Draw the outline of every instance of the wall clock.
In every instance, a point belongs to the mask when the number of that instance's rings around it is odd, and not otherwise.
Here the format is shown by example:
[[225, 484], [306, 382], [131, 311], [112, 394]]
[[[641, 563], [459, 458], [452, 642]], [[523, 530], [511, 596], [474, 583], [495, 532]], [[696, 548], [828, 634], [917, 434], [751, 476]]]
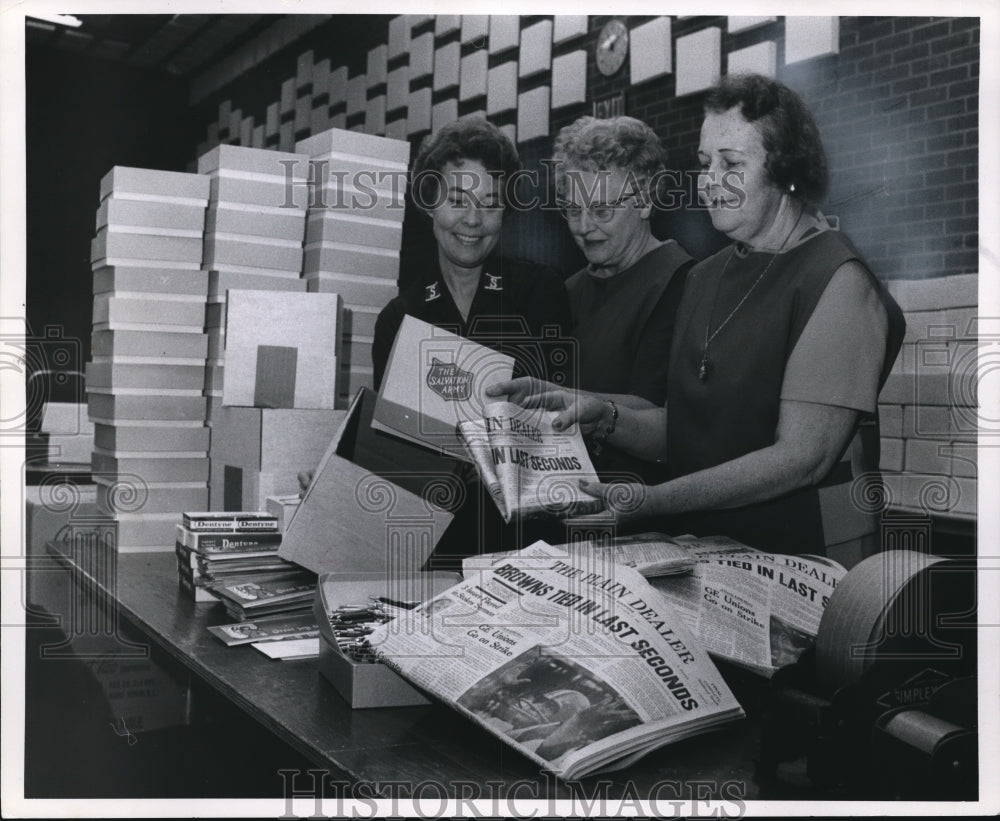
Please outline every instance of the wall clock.
[[617, 72], [623, 65], [628, 52], [629, 39], [628, 30], [623, 22], [617, 19], [612, 19], [603, 26], [598, 38], [596, 48], [596, 59], [598, 70], [605, 76], [610, 76]]

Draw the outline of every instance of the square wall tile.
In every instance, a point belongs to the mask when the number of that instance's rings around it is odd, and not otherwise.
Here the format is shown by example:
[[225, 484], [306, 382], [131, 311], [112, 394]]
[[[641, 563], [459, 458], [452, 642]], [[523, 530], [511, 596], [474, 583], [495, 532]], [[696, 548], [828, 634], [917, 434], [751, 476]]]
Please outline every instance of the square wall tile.
[[585, 35], [588, 31], [588, 16], [584, 15], [555, 15], [553, 27], [553, 43], [560, 43], [573, 37]]
[[406, 140], [408, 136], [407, 129], [407, 117], [402, 117], [391, 121], [386, 124], [385, 136], [391, 138], [401, 140]]
[[717, 27], [710, 27], [692, 34], [678, 38], [676, 42], [677, 63], [676, 68], [676, 95], [680, 96], [705, 90], [713, 86], [719, 80], [721, 65], [721, 29]]
[[410, 32], [411, 28], [407, 16], [401, 15], [394, 18], [389, 22], [388, 43], [388, 50], [387, 55], [389, 59], [399, 56], [406, 53], [409, 47], [410, 41]]
[[431, 124], [432, 92], [430, 88], [423, 88], [410, 94], [407, 122], [407, 131], [409, 135], [430, 130]]
[[309, 132], [311, 136], [324, 132], [329, 129], [330, 125], [329, 108], [326, 104], [312, 110]]
[[[281, 86], [280, 97], [280, 111], [282, 114], [294, 110], [295, 100], [296, 96], [295, 81], [294, 76], [284, 80]], [[220, 120], [221, 123], [226, 121]]]
[[326, 59], [314, 64], [312, 81], [313, 91], [313, 96], [316, 97], [322, 94], [328, 94], [330, 85], [330, 59]]
[[409, 97], [409, 66], [402, 66], [389, 72], [387, 84], [387, 111], [393, 111], [406, 105]]
[[436, 132], [443, 126], [458, 119], [458, 103], [457, 99], [449, 99], [436, 104], [433, 106], [431, 114], [431, 131]]
[[368, 52], [367, 59], [367, 82], [368, 88], [378, 85], [383, 84], [387, 82], [387, 71], [388, 49], [384, 43], [372, 49]]
[[314, 62], [314, 54], [312, 50], [309, 50], [300, 55], [297, 59], [296, 76], [296, 88], [300, 88], [308, 83], [312, 81]]
[[486, 94], [488, 75], [488, 53], [484, 50], [477, 50], [461, 59], [460, 76], [460, 86], [459, 99], [463, 101]]
[[513, 15], [492, 15], [490, 19], [489, 40], [489, 53], [496, 53], [509, 48], [515, 48], [519, 45], [520, 23], [520, 17]]
[[787, 16], [785, 20], [785, 64], [791, 64], [810, 59], [839, 53], [839, 17], [803, 16]]
[[410, 51], [410, 79], [414, 80], [432, 74], [434, 61], [434, 36], [432, 32], [427, 32], [411, 40]]
[[482, 41], [480, 47], [485, 47], [489, 31], [490, 17], [487, 15], [462, 15], [460, 40], [463, 44], [473, 42]]
[[755, 73], [774, 78], [776, 71], [776, 44], [772, 41], [766, 41], [729, 53], [727, 57], [727, 74]]
[[435, 19], [435, 35], [440, 37], [461, 29], [462, 21], [461, 15], [437, 15]]
[[552, 59], [552, 108], [556, 109], [576, 103], [586, 102], [586, 51], [581, 49]]
[[346, 101], [348, 81], [348, 70], [346, 66], [341, 66], [331, 72], [329, 85], [330, 101], [330, 105]]
[[386, 95], [380, 95], [367, 101], [366, 112], [365, 129], [366, 133], [377, 135], [383, 134], [385, 130], [386, 110]]
[[728, 30], [730, 34], [749, 30], [776, 21], [777, 17], [773, 16], [728, 16]]
[[630, 77], [632, 85], [671, 73], [672, 65], [671, 21], [669, 17], [660, 17], [631, 30], [629, 34], [631, 55], [630, 60]]
[[537, 23], [523, 30], [521, 34], [519, 73], [519, 77], [528, 77], [551, 69], [552, 21], [546, 20]]
[[487, 87], [487, 114], [490, 115], [512, 109], [517, 106], [517, 61], [510, 61], [489, 69]]
[[518, 101], [517, 134], [521, 142], [549, 134], [550, 94], [550, 88], [546, 85], [519, 95]]
[[366, 75], [359, 75], [348, 80], [347, 87], [347, 104], [346, 113], [349, 115], [364, 111], [366, 106]]
[[433, 89], [437, 91], [459, 85], [460, 71], [460, 43], [453, 42], [436, 50], [434, 61], [434, 74]]

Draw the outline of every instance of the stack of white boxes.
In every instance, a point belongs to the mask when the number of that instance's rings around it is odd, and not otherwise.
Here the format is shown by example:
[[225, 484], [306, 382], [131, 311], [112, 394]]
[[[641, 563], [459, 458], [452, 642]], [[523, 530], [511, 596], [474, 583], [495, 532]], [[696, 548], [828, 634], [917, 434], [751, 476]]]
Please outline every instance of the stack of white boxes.
[[[46, 402], [43, 406], [40, 425], [39, 445], [45, 450], [37, 455], [49, 464], [89, 466], [94, 442], [94, 425], [88, 418], [86, 408], [79, 403], [59, 402]], [[31, 442], [26, 444], [26, 451], [30, 449]]]
[[94, 422], [94, 446], [91, 462], [100, 510], [116, 519], [118, 551], [171, 550], [179, 510], [204, 508], [208, 498], [209, 431], [205, 424], [206, 403], [202, 393], [208, 342], [204, 331], [207, 276], [201, 265], [205, 214], [209, 196], [209, 179], [199, 175], [116, 166], [101, 181], [96, 233], [91, 249], [94, 284], [92, 359], [86, 369], [89, 418]]
[[309, 291], [340, 294], [343, 298], [344, 330], [338, 406], [344, 409], [361, 386], [371, 387], [373, 374], [371, 355], [375, 321], [380, 310], [396, 295], [403, 221], [405, 184], [410, 149], [409, 142], [338, 129], [332, 129], [298, 142], [297, 152], [308, 155], [314, 163], [313, 196], [306, 229], [303, 274]]
[[208, 304], [205, 328], [209, 338], [208, 361], [204, 384], [205, 394], [210, 398], [209, 419], [214, 416], [222, 390], [226, 292], [231, 289], [241, 289], [304, 292], [306, 283], [301, 277], [309, 172], [308, 157], [299, 154], [221, 144], [198, 158], [198, 171], [211, 184], [210, 201], [205, 227], [204, 266], [209, 271]]
[[907, 326], [902, 348], [879, 398], [881, 445], [881, 464], [889, 502], [898, 510], [971, 521], [977, 514], [978, 438], [983, 435], [978, 408], [978, 382], [986, 335], [978, 307], [978, 274], [966, 274], [923, 280], [891, 281], [888, 288], [904, 312]]
[[220, 405], [213, 411], [211, 448], [210, 505], [213, 510], [261, 510], [269, 495], [294, 493], [299, 490], [298, 474], [316, 468], [345, 412], [335, 409], [338, 356], [342, 328], [340, 298], [337, 294], [295, 293], [231, 289], [227, 301], [225, 367]]

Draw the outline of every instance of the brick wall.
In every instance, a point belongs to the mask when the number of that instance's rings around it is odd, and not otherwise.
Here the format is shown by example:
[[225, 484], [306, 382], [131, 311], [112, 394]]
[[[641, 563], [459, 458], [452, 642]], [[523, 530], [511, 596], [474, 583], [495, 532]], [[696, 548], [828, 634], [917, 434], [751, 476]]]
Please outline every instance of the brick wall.
[[[721, 71], [726, 71], [731, 52], [764, 43], [775, 44], [775, 76], [801, 93], [815, 115], [827, 146], [831, 186], [825, 210], [837, 216], [879, 276], [888, 279], [916, 279], [973, 272], [978, 270], [978, 130], [979, 18], [840, 17], [837, 53], [786, 64], [786, 18], [780, 17], [738, 32], [730, 17], [671, 18], [671, 41], [711, 28], [721, 29]], [[333, 19], [246, 72], [200, 103], [206, 138], [197, 148], [204, 151], [218, 141], [235, 142], [267, 122], [267, 108], [282, 100], [282, 86], [294, 77], [294, 96], [282, 102], [277, 129], [257, 136], [272, 146], [308, 135], [312, 124], [330, 123], [346, 109], [334, 88], [322, 87], [314, 66], [345, 67], [351, 79], [365, 75], [367, 51], [388, 41], [393, 17], [334, 15]], [[625, 91], [627, 113], [647, 121], [663, 139], [675, 168], [693, 170], [702, 115], [702, 93], [675, 96], [677, 71], [630, 86], [629, 62], [611, 78], [598, 73], [593, 50], [600, 30], [609, 17], [590, 16], [584, 33], [552, 45], [552, 59], [574, 52], [586, 51], [586, 100], [550, 111], [547, 134], [531, 140], [527, 156], [546, 157], [557, 130], [591, 109], [592, 102]], [[427, 130], [409, 128], [391, 111], [368, 124], [362, 112], [340, 117], [341, 124], [420, 141]], [[435, 47], [462, 40], [459, 30], [438, 31], [433, 17], [413, 17], [410, 35], [433, 33]], [[693, 214], [686, 223], [693, 252], [708, 253], [721, 239], [699, 235], [705, 221]], [[571, 247], [556, 241], [554, 253], [537, 246], [532, 255], [568, 269], [577, 264]], [[515, 46], [489, 53], [489, 68], [523, 57]], [[522, 93], [552, 82], [546, 72], [517, 80], [517, 91]], [[457, 103], [458, 113], [486, 110], [485, 93]], [[491, 117], [515, 134], [518, 111], [510, 107]], [[461, 42], [462, 57], [489, 46], [488, 38]], [[364, 90], [369, 102], [386, 94], [386, 83], [377, 81]], [[388, 58], [389, 71], [408, 65], [408, 55], [400, 54]], [[631, 31], [655, 18], [628, 16], [622, 18]], [[458, 95], [456, 91], [434, 89], [434, 105]], [[549, 17], [520, 17], [521, 31]], [[426, 76], [409, 84], [411, 93], [429, 85]], [[529, 252], [537, 236], [517, 246]], [[311, 69], [303, 76], [303, 58]]]

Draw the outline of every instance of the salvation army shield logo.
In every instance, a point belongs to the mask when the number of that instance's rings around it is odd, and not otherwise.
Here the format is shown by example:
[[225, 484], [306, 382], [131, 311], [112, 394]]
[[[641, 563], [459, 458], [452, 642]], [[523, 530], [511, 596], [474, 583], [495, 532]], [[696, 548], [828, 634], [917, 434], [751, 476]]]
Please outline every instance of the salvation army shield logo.
[[445, 363], [434, 357], [426, 378], [428, 387], [446, 401], [464, 401], [470, 398], [472, 390], [472, 373], [461, 369], [455, 363]]

